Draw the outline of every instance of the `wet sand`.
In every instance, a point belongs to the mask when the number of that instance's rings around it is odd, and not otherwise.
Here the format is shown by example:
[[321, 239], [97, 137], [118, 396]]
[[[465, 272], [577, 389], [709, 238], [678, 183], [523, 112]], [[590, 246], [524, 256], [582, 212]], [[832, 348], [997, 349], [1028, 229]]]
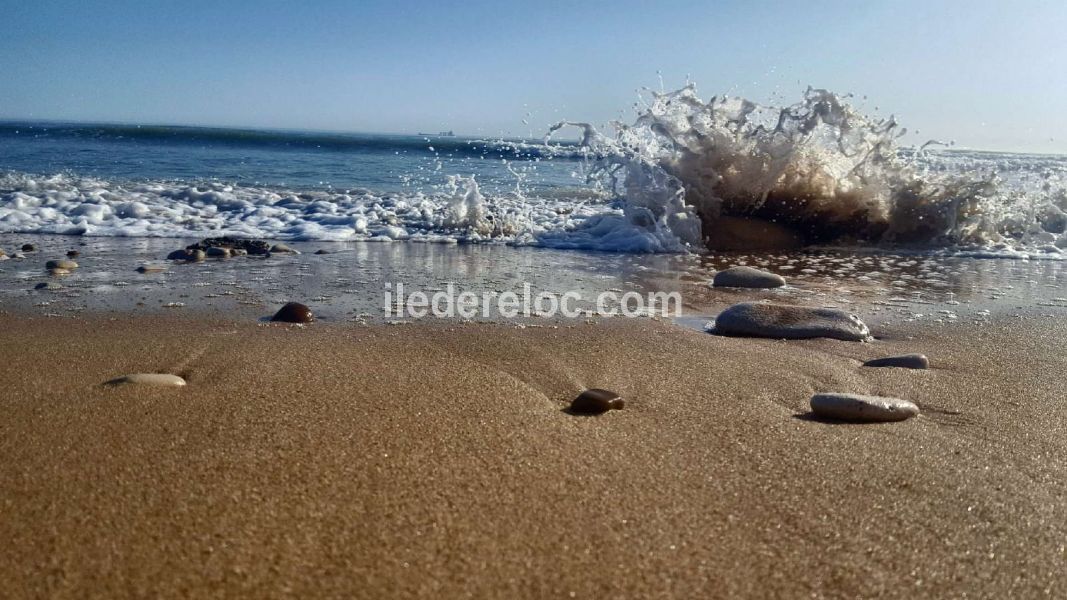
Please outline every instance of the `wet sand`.
[[[555, 328], [447, 322], [369, 326], [318, 323], [304, 328], [181, 314], [48, 317], [9, 311], [0, 314], [0, 575], [6, 597], [569, 597], [706, 597], [714, 595], [859, 597], [1062, 596], [1067, 588], [1067, 494], [1067, 319], [1037, 314], [931, 328], [920, 323], [900, 324], [872, 343], [724, 338], [652, 320], [610, 320]], [[819, 422], [807, 415], [811, 393], [843, 391], [895, 396], [917, 402], [923, 414], [907, 422], [870, 425]], [[586, 386], [621, 392], [627, 408], [597, 417], [574, 417], [561, 409]], [[101, 383], [131, 372], [177, 372], [189, 381], [183, 389], [108, 387]], [[931, 371], [861, 368], [867, 358], [919, 351], [931, 357]]]

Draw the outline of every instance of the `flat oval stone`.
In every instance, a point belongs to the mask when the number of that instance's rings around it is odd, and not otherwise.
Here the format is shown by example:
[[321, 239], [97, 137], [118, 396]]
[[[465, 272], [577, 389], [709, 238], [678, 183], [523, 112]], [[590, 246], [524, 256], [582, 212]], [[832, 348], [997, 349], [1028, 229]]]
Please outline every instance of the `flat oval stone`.
[[900, 421], [919, 415], [919, 409], [914, 403], [904, 400], [893, 398], [844, 393], [822, 393], [813, 395], [810, 401], [812, 411], [819, 416], [840, 420], [856, 422], [883, 422]]
[[127, 375], [108, 381], [107, 384], [116, 385], [132, 384], [165, 387], [180, 387], [186, 385], [186, 381], [177, 375], [152, 373], [137, 373]]
[[573, 400], [569, 408], [571, 412], [582, 414], [600, 414], [612, 409], [619, 410], [624, 409], [624, 400], [617, 394], [607, 390], [596, 388], [592, 388], [586, 390]]
[[207, 257], [222, 258], [231, 258], [232, 253], [231, 249], [221, 247], [211, 246], [206, 249], [205, 253]]
[[294, 249], [283, 243], [279, 243], [274, 245], [270, 248], [270, 253], [281, 253], [300, 254], [300, 252]]
[[138, 267], [136, 271], [143, 274], [152, 273], [157, 273], [166, 271], [166, 267], [161, 265], [144, 264]]
[[79, 265], [75, 261], [63, 259], [58, 260], [51, 260], [46, 263], [46, 269], [63, 269], [70, 271], [77, 269]]
[[713, 287], [760, 288], [773, 288], [785, 286], [786, 282], [784, 278], [776, 274], [745, 266], [735, 266], [716, 273], [713, 280]]
[[80, 252], [76, 250], [71, 250], [66, 253], [67, 257], [72, 259], [76, 258], [80, 256]]
[[716, 318], [713, 332], [720, 335], [795, 339], [818, 338], [823, 337], [851, 341], [865, 341], [871, 338], [869, 328], [856, 316], [838, 309], [816, 308], [767, 303], [746, 302], [731, 306]]
[[67, 269], [61, 268], [49, 268], [49, 274], [54, 276], [58, 276], [69, 275], [72, 271]]
[[35, 285], [34, 290], [56, 290], [61, 289], [64, 287], [58, 283], [50, 282], [42, 282]]
[[24, 252], [32, 252], [36, 250], [36, 246], [32, 244], [29, 243], [22, 245], [21, 250]]
[[199, 249], [181, 249], [173, 252], [168, 255], [166, 259], [170, 260], [192, 262], [204, 262], [206, 255], [204, 251]]
[[295, 302], [289, 302], [282, 307], [271, 319], [271, 321], [279, 322], [298, 323], [309, 323], [314, 321], [314, 316], [309, 307], [303, 304]]
[[893, 367], [913, 369], [929, 369], [929, 360], [925, 355], [916, 353], [869, 360], [862, 364], [866, 367]]

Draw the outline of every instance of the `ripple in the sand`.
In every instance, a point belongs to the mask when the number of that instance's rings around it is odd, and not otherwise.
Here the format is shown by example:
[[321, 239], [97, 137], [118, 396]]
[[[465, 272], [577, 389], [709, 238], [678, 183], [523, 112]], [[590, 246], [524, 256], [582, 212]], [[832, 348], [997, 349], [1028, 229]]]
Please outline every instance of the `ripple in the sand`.
[[883, 422], [900, 421], [919, 415], [919, 408], [912, 402], [895, 398], [843, 393], [822, 393], [813, 395], [810, 402], [813, 413], [818, 416], [831, 419], [856, 422]]
[[785, 286], [786, 282], [784, 278], [776, 274], [745, 266], [735, 266], [716, 273], [711, 284], [715, 287], [756, 288], [773, 288]]
[[593, 415], [600, 414], [612, 410], [620, 410], [624, 408], [624, 400], [617, 394], [607, 390], [596, 388], [592, 388], [586, 390], [573, 400], [569, 407], [569, 411], [576, 414]]
[[314, 316], [309, 307], [303, 304], [295, 302], [289, 302], [282, 307], [270, 320], [276, 322], [301, 323], [309, 323], [314, 321]]
[[874, 359], [866, 361], [862, 366], [869, 367], [892, 367], [912, 369], [929, 369], [929, 360], [925, 355], [916, 353]]
[[176, 375], [171, 374], [149, 373], [135, 373], [116, 378], [106, 382], [109, 385], [124, 385], [128, 384], [143, 385], [162, 387], [180, 387], [186, 385], [186, 381], [182, 378]]
[[68, 272], [78, 268], [79, 264], [72, 260], [62, 259], [58, 260], [51, 260], [46, 263], [46, 268], [50, 270], [55, 269], [62, 269], [68, 271]]
[[837, 309], [817, 308], [767, 303], [746, 302], [731, 306], [716, 318], [713, 333], [720, 335], [779, 338], [786, 339], [831, 338], [849, 341], [865, 341], [870, 339], [870, 332], [867, 326], [856, 316]]

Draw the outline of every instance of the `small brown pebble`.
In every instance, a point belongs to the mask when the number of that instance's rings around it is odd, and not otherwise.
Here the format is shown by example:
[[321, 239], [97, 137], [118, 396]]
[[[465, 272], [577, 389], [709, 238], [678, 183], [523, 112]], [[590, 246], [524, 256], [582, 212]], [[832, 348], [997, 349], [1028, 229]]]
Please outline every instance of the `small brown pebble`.
[[591, 388], [583, 392], [576, 398], [572, 402], [569, 408], [571, 412], [581, 414], [600, 414], [613, 409], [620, 410], [624, 408], [624, 400], [617, 394], [607, 390], [596, 388]]
[[309, 323], [314, 321], [314, 316], [309, 307], [303, 304], [295, 302], [289, 302], [282, 307], [271, 319], [271, 321], [279, 322], [298, 323]]
[[71, 250], [66, 253], [66, 257], [73, 259], [73, 258], [77, 258], [80, 254], [80, 252], [76, 250]]

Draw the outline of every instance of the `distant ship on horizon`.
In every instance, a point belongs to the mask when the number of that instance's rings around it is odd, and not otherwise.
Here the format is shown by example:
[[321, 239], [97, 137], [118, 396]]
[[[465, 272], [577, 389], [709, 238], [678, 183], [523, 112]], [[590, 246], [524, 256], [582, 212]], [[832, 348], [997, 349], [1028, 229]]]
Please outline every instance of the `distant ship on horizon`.
[[421, 136], [440, 137], [456, 137], [452, 129], [447, 131], [443, 131], [436, 134], [430, 133], [420, 132], [419, 131], [417, 135]]

